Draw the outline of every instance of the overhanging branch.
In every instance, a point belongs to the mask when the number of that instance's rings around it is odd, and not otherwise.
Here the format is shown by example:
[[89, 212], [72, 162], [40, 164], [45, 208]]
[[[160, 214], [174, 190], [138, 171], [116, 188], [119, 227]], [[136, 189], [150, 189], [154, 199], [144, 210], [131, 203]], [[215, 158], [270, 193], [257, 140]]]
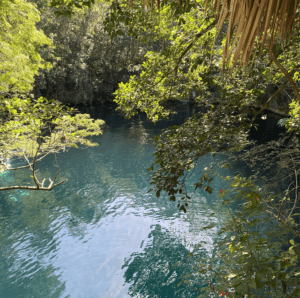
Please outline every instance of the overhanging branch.
[[195, 42], [202, 36], [210, 30], [217, 24], [217, 20], [214, 20], [211, 24], [200, 32], [196, 34], [194, 39], [186, 48], [182, 53], [178, 60], [174, 69], [175, 75], [177, 74], [178, 68], [180, 63], [183, 58], [187, 53], [194, 45]]
[[55, 184], [50, 184], [50, 186], [49, 187], [45, 187], [29, 186], [14, 186], [0, 187], [0, 191], [11, 190], [17, 189], [32, 190], [37, 190], [50, 191], [57, 186], [69, 180], [67, 179], [64, 180], [59, 182]]

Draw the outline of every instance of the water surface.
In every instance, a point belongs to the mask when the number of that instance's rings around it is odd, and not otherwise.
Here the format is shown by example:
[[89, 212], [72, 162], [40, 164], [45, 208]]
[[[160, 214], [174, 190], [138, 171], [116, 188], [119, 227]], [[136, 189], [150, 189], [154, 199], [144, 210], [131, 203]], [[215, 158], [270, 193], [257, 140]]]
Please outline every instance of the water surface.
[[[157, 198], [154, 193], [146, 193], [150, 187], [147, 170], [152, 164], [154, 151], [149, 139], [168, 126], [182, 123], [185, 117], [193, 112], [188, 106], [182, 106], [181, 112], [167, 121], [161, 121], [154, 125], [141, 115], [131, 120], [124, 120], [123, 116], [111, 110], [88, 109], [92, 117], [98, 117], [106, 121], [102, 135], [94, 138], [99, 146], [86, 149], [73, 149], [57, 155], [57, 161], [61, 169], [60, 177], [69, 179], [67, 183], [59, 186], [50, 192], [33, 191], [29, 192], [17, 190], [0, 193], [0, 252], [0, 298], [81, 297], [87, 298], [98, 297], [104, 298], [133, 297], [171, 297], [197, 297], [197, 292], [183, 284], [177, 287], [181, 277], [192, 270], [188, 263], [174, 267], [170, 267], [182, 260], [193, 250], [195, 244], [200, 243], [203, 255], [212, 254], [219, 227], [227, 215], [221, 204], [217, 193], [209, 194], [200, 190], [194, 191], [192, 184], [197, 178], [196, 174], [187, 185], [192, 192], [193, 203], [186, 214], [179, 212], [174, 202], [170, 202], [164, 194]], [[15, 173], [10, 172], [1, 176], [1, 185], [28, 183], [29, 170]], [[47, 177], [54, 176], [56, 169], [54, 157], [44, 160], [39, 166], [39, 175]], [[196, 173], [208, 165], [214, 158], [207, 154], [199, 162]], [[220, 180], [214, 179], [212, 187], [216, 189], [227, 187]], [[215, 228], [207, 230], [202, 228], [212, 223], [217, 224]], [[245, 171], [242, 167], [236, 171]]]

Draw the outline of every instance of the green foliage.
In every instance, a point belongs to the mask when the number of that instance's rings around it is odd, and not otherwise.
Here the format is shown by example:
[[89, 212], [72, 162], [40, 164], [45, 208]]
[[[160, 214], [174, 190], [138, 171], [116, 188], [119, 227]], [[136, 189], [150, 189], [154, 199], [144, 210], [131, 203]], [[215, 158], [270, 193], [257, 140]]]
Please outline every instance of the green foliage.
[[[260, 116], [267, 105], [258, 112], [252, 108], [259, 96], [265, 93], [271, 83], [283, 87], [279, 90], [290, 94], [290, 89], [285, 87], [287, 76], [273, 62], [267, 49], [258, 58], [259, 48], [257, 48], [252, 65], [246, 71], [237, 69], [230, 73], [231, 61], [226, 65], [222, 65], [221, 51], [225, 41], [226, 26], [217, 31], [214, 17], [206, 16], [203, 11], [204, 1], [198, 1], [196, 6], [179, 12], [167, 1], [160, 14], [155, 10], [145, 12], [141, 8], [141, 4], [135, 4], [132, 11], [122, 2], [113, 6], [112, 13], [107, 16], [106, 29], [112, 37], [122, 33], [126, 30], [138, 38], [149, 39], [161, 38], [167, 44], [162, 51], [148, 51], [140, 76], [131, 76], [129, 82], [119, 84], [119, 88], [115, 93], [119, 109], [129, 118], [142, 110], [154, 122], [173, 113], [172, 108], [166, 108], [165, 103], [170, 100], [188, 100], [192, 93], [195, 101], [203, 110], [187, 119], [183, 125], [168, 128], [154, 139], [155, 153], [155, 161], [150, 169], [152, 189], [159, 198], [162, 191], [166, 191], [170, 200], [175, 202], [180, 210], [185, 213], [192, 199], [185, 189], [185, 182], [193, 172], [199, 158], [210, 153], [213, 157], [222, 152], [232, 153], [239, 152], [236, 160], [242, 160], [245, 155], [254, 166], [260, 163], [267, 171], [272, 166], [276, 167], [276, 181], [269, 181], [263, 195], [256, 186], [254, 181], [262, 177], [254, 167], [255, 174], [249, 180], [235, 176], [230, 190], [220, 192], [231, 218], [220, 231], [223, 240], [215, 243], [216, 249], [220, 254], [212, 258], [196, 260], [195, 265], [196, 271], [184, 279], [191, 287], [193, 277], [206, 280], [206, 284], [200, 289], [204, 293], [200, 297], [219, 296], [228, 289], [230, 297], [296, 297], [299, 292], [299, 246], [292, 242], [290, 250], [284, 246], [291, 237], [300, 237], [299, 228], [296, 221], [299, 204], [297, 191], [299, 150], [291, 147], [297, 143], [293, 137], [293, 144], [286, 145], [288, 134], [277, 143], [270, 143], [259, 148], [248, 140], [249, 132], [255, 121]], [[275, 41], [274, 53], [282, 67], [289, 72], [298, 85], [299, 25], [289, 42], [284, 45], [280, 39]], [[229, 164], [213, 164], [201, 171], [194, 189], [201, 188], [213, 196], [215, 191], [212, 186], [215, 170], [221, 167], [230, 167]], [[293, 126], [298, 129], [299, 104], [291, 104], [291, 119], [287, 121], [286, 127]], [[283, 176], [289, 179], [289, 187], [284, 191], [275, 189], [283, 180]], [[294, 198], [289, 198], [294, 190]], [[204, 228], [211, 229], [213, 224]]]
[[[183, 280], [188, 284], [192, 283], [194, 276], [203, 281], [204, 286], [198, 290], [203, 293], [198, 297], [208, 297], [209, 293], [214, 293], [215, 297], [220, 295], [221, 291], [229, 291], [229, 297], [265, 297], [296, 297], [300, 290], [298, 285], [300, 276], [299, 268], [300, 246], [292, 239], [288, 242], [286, 231], [283, 226], [270, 217], [266, 212], [268, 200], [258, 190], [252, 179], [243, 178], [238, 175], [232, 178], [228, 177], [223, 180], [231, 180], [231, 187], [227, 190], [223, 190], [219, 196], [223, 199], [223, 204], [227, 207], [229, 219], [219, 231], [220, 239], [214, 245], [214, 250], [219, 252], [212, 256], [199, 259], [196, 251], [187, 257], [194, 259], [194, 265], [192, 274]], [[212, 225], [204, 229], [214, 228]]]
[[74, 110], [64, 106], [54, 100], [48, 101], [40, 97], [35, 104], [32, 104], [30, 99], [23, 100], [15, 97], [11, 99], [2, 99], [3, 106], [1, 110], [2, 114], [6, 115], [5, 120], [0, 129], [1, 135], [0, 139], [1, 157], [5, 160], [13, 157], [21, 157], [30, 158], [41, 155], [45, 156], [51, 153], [55, 153], [70, 147], [77, 147], [77, 143], [87, 146], [95, 146], [96, 144], [85, 138], [88, 136], [99, 135], [101, 131], [99, 126], [104, 123], [102, 120], [96, 120], [90, 119], [88, 114], [78, 114], [71, 116]]
[[299, 134], [300, 130], [299, 131], [300, 123], [300, 103], [295, 101], [296, 100], [292, 100], [292, 101], [290, 104], [290, 113], [289, 111], [290, 117], [291, 118], [287, 119], [285, 126], [286, 127], [288, 132], [294, 132], [298, 134]]
[[[106, 32], [108, 32], [109, 36], [112, 38], [119, 35], [123, 35], [127, 28], [130, 36], [132, 36], [145, 42], [161, 40], [169, 40], [169, 30], [173, 25], [174, 18], [178, 17], [182, 14], [189, 12], [195, 5], [184, 1], [183, 5], [180, 9], [177, 2], [171, 1], [162, 1], [159, 11], [155, 2], [153, 7], [149, 0], [146, 11], [144, 8], [143, 2], [138, 1], [134, 1], [132, 7], [128, 5], [128, 1], [121, 0], [123, 1], [112, 2], [111, 7], [111, 12], [107, 15], [103, 24]], [[179, 18], [178, 27], [186, 22], [184, 18]]]
[[22, 0], [10, 1], [3, 0], [0, 4], [0, 15], [2, 27], [0, 29], [0, 52], [1, 56], [0, 65], [0, 156], [0, 172], [11, 170], [7, 162], [17, 158], [25, 159], [27, 165], [15, 169], [30, 168], [35, 186], [26, 186], [18, 185], [14, 186], [0, 187], [0, 190], [15, 189], [38, 189], [49, 190], [66, 180], [55, 183], [59, 170], [52, 181], [49, 177], [50, 183], [48, 187], [44, 186], [45, 178], [41, 183], [36, 176], [35, 164], [48, 155], [57, 153], [70, 147], [76, 147], [80, 144], [86, 146], [96, 146], [86, 137], [101, 134], [100, 126], [104, 121], [90, 119], [89, 115], [79, 114], [74, 115], [75, 111], [66, 107], [54, 100], [49, 101], [41, 97], [36, 100], [24, 98], [32, 88], [34, 77], [42, 67], [50, 65], [40, 56], [40, 52], [45, 53], [45, 46], [52, 46], [52, 42], [41, 30], [37, 30], [36, 23], [40, 20], [38, 11], [35, 5]]
[[21, 0], [10, 1], [8, 0], [2, 0], [0, 3], [0, 24], [1, 22], [0, 37], [0, 94], [7, 92], [28, 92], [34, 80], [34, 76], [40, 68], [50, 67], [50, 64], [43, 61], [38, 51], [41, 48], [51, 45], [51, 40], [45, 36], [43, 32], [37, 29], [35, 24], [40, 20], [38, 12], [34, 4]]
[[[147, 61], [142, 64], [142, 72], [139, 78], [133, 76], [127, 84], [121, 83], [115, 94], [119, 108], [128, 117], [132, 116], [138, 111], [146, 112], [148, 117], [155, 122], [160, 117], [166, 117], [171, 113], [162, 106], [167, 100], [184, 99], [189, 96], [191, 89], [193, 89], [199, 94], [204, 94], [210, 84], [209, 80], [204, 80], [204, 74], [211, 76], [213, 72], [218, 70], [218, 68], [210, 64], [210, 58], [214, 52], [211, 48], [216, 31], [213, 27], [211, 21], [205, 18], [195, 21], [195, 16], [199, 13], [194, 10], [184, 16], [184, 24], [174, 25], [167, 21], [167, 26], [161, 25], [171, 14], [170, 7], [165, 7], [160, 16], [157, 26], [153, 26], [153, 34], [159, 38], [165, 38], [168, 36], [169, 47], [158, 53], [152, 52], [148, 52], [146, 56]], [[208, 31], [212, 31], [207, 34], [208, 38], [204, 36]], [[186, 51], [189, 46], [191, 48], [189, 52]], [[199, 48], [203, 49], [199, 54]], [[150, 32], [148, 39], [152, 36]]]
[[131, 75], [135, 74], [139, 71], [141, 63], [145, 60], [144, 55], [147, 50], [152, 50], [158, 46], [153, 42], [147, 45], [131, 36], [125, 31], [123, 36], [119, 36], [111, 40], [109, 34], [104, 31], [104, 20], [110, 9], [108, 4], [101, 2], [97, 2], [89, 9], [85, 7], [81, 9], [75, 8], [72, 18], [68, 18], [63, 16], [57, 16], [53, 8], [47, 6], [47, 1], [35, 0], [41, 13], [41, 20], [37, 25], [38, 28], [44, 31], [47, 36], [52, 39], [55, 48], [41, 53], [44, 60], [50, 62], [53, 66], [51, 70], [45, 69], [41, 70], [36, 78], [33, 92], [36, 97], [44, 96], [49, 99], [54, 98], [64, 103], [66, 102], [76, 104], [89, 104], [110, 99], [119, 81], [127, 81]]
[[0, 188], [0, 190], [17, 189], [40, 189], [49, 190], [66, 180], [54, 185], [59, 169], [53, 181], [49, 178], [50, 182], [48, 188], [44, 186], [45, 178], [41, 183], [36, 176], [35, 164], [50, 154], [55, 154], [66, 150], [71, 147], [77, 148], [79, 144], [86, 146], [93, 146], [98, 145], [87, 138], [87, 137], [101, 134], [100, 126], [104, 123], [102, 120], [93, 121], [88, 114], [78, 114], [72, 115], [75, 111], [53, 100], [49, 101], [40, 97], [34, 105], [29, 98], [25, 100], [15, 97], [11, 99], [2, 99], [0, 107], [1, 114], [5, 115], [0, 126], [0, 172], [7, 170], [11, 170], [7, 160], [12, 160], [16, 158], [23, 159], [27, 162], [27, 166], [16, 168], [19, 169], [28, 167], [32, 172], [32, 177], [36, 186], [5, 186]]
[[[123, 1], [101, 0], [96, 0], [99, 2], [111, 4], [116, 13], [115, 17], [112, 16], [113, 21], [117, 21], [117, 23], [113, 23], [113, 25], [107, 28], [118, 28], [121, 22], [118, 20], [119, 16], [123, 16], [123, 20], [127, 25], [128, 19], [128, 11], [131, 10], [131, 12], [138, 13], [139, 17], [136, 19], [139, 23], [142, 18], [142, 14], [146, 14], [153, 11], [157, 12], [161, 11], [168, 6], [172, 7], [173, 16], [177, 17], [183, 13], [190, 11], [192, 7], [195, 7], [197, 2], [199, 2], [203, 5], [203, 0], [192, 2], [184, 0], [182, 1], [182, 5], [180, 8], [177, 1], [168, 0], [160, 3], [160, 9], [158, 9], [157, 4], [149, 0], [147, 2], [145, 8], [143, 2], [133, 1], [132, 5], [127, 1]], [[50, 5], [53, 8], [55, 8], [55, 14], [58, 16], [65, 16], [70, 17], [74, 16], [74, 12], [77, 8], [81, 9], [85, 7], [91, 8], [94, 3], [95, 5], [95, 0], [72, 0], [68, 1], [60, 0], [51, 0]], [[132, 18], [129, 22], [133, 21]], [[116, 34], [122, 34], [121, 32]], [[205, 6], [201, 8], [204, 9]], [[136, 31], [132, 31], [136, 33]]]
[[72, 17], [70, 16], [74, 15], [74, 9], [78, 8], [81, 9], [84, 7], [86, 7], [90, 8], [93, 3], [94, 5], [95, 1], [96, 0], [73, 0], [69, 1], [59, 0], [55, 0], [51, 1], [50, 5], [52, 8], [56, 8], [55, 12], [57, 16], [63, 16]]

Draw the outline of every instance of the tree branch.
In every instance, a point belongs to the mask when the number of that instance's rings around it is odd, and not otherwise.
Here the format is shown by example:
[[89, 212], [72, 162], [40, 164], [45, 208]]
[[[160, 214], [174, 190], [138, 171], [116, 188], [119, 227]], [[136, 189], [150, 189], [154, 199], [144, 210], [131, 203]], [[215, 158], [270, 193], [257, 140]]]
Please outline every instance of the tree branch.
[[[21, 169], [30, 168], [31, 165], [32, 167], [32, 163], [27, 164], [29, 165], [23, 166], [22, 166], [14, 168], [8, 168], [4, 170], [6, 171], [10, 171], [17, 170]], [[46, 154], [40, 158], [35, 161], [35, 163], [39, 162], [40, 161], [44, 158], [50, 154], [50, 152]], [[27, 162], [28, 162], [28, 161], [26, 158]]]
[[269, 46], [269, 51], [271, 55], [271, 56], [278, 68], [282, 71], [293, 89], [295, 95], [299, 103], [300, 103], [300, 95], [297, 87], [295, 83], [292, 78], [288, 72], [280, 63], [277, 59], [273, 52], [272, 45]]
[[207, 32], [213, 28], [213, 26], [217, 24], [217, 20], [214, 20], [210, 25], [197, 34], [196, 34], [194, 39], [187, 47], [182, 53], [180, 57], [179, 57], [174, 70], [175, 71], [175, 75], [177, 74], [178, 68], [181, 61], [188, 51], [193, 47], [195, 42], [202, 36]]
[[28, 186], [16, 186], [0, 187], [0, 191], [11, 190], [16, 189], [33, 190], [37, 190], [50, 191], [57, 186], [69, 180], [67, 179], [64, 180], [55, 184], [51, 185], [51, 187], [46, 187]]
[[292, 228], [289, 224], [280, 218], [277, 217], [274, 213], [269, 210], [266, 210], [266, 212], [270, 214], [274, 217], [280, 222], [292, 233], [298, 238], [300, 239], [300, 234], [299, 234], [295, 231]]
[[40, 182], [39, 183], [37, 176], [36, 178], [35, 169], [35, 164], [37, 155], [41, 146], [41, 144], [39, 144], [34, 157], [32, 163], [29, 163], [29, 162], [28, 158], [27, 158], [24, 153], [24, 157], [28, 163], [32, 172], [33, 178], [34, 181], [38, 189], [41, 185], [42, 186]]
[[[279, 89], [269, 98], [265, 104], [253, 118], [251, 122], [252, 125], [256, 119], [258, 115], [259, 115], [265, 110], [267, 106], [274, 98], [280, 94], [280, 93], [284, 88], [287, 84], [289, 82], [287, 78], [286, 78], [285, 82], [281, 85]], [[291, 73], [287, 75], [289, 75], [290, 76], [294, 74], [296, 70], [300, 68], [300, 64], [296, 66], [295, 66]], [[275, 56], [274, 57], [276, 60]]]
[[288, 216], [287, 220], [289, 220], [289, 219], [292, 215], [295, 209], [296, 209], [297, 203], [299, 199], [298, 192], [298, 174], [294, 160], [291, 154], [290, 156], [293, 163], [294, 168], [294, 172], [296, 181], [295, 194], [295, 199], [294, 204]]
[[53, 187], [52, 186], [55, 182], [58, 174], [59, 174], [60, 170], [60, 169], [59, 167], [57, 172], [57, 173], [56, 173], [54, 178], [52, 182], [50, 178], [49, 179], [50, 183], [49, 187]]

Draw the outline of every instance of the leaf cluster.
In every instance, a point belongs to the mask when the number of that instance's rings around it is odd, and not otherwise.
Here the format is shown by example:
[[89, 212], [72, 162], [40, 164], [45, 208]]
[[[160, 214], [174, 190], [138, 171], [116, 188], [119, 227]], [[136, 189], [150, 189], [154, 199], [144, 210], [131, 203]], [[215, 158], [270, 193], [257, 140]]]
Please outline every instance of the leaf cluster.
[[44, 59], [53, 65], [51, 70], [42, 69], [35, 79], [35, 84], [33, 92], [36, 97], [54, 98], [64, 103], [83, 104], [92, 104], [92, 102], [101, 102], [104, 100], [111, 99], [112, 94], [117, 87], [118, 82], [128, 80], [130, 75], [137, 74], [140, 68], [140, 64], [145, 60], [144, 55], [147, 50], [152, 50], [157, 47], [157, 43], [153, 42], [147, 45], [131, 36], [126, 32], [121, 36], [111, 39], [108, 34], [104, 29], [104, 19], [109, 10], [109, 6], [104, 2], [96, 2], [91, 8], [75, 9], [72, 18], [68, 18], [64, 16], [56, 16], [54, 12], [53, 8], [47, 6], [47, 1], [39, 3], [39, 9], [41, 13], [41, 20], [37, 25], [39, 29], [43, 30], [48, 37], [52, 39], [55, 48], [50, 51], [43, 51], [41, 54]]
[[74, 15], [74, 11], [76, 8], [81, 9], [84, 7], [92, 8], [90, 7], [92, 6], [90, 5], [95, 4], [95, 0], [71, 0], [67, 1], [61, 0], [54, 0], [50, 2], [50, 7], [55, 8], [55, 14], [58, 16], [64, 16], [71, 17]]
[[35, 75], [40, 68], [50, 67], [50, 64], [45, 62], [37, 51], [43, 47], [51, 46], [51, 39], [47, 38], [44, 33], [36, 28], [36, 24], [40, 19], [39, 14], [34, 4], [20, 0], [12, 1], [4, 0], [0, 2], [0, 21], [1, 25], [0, 32], [0, 91], [0, 95], [9, 92], [27, 93], [30, 89]]
[[[222, 178], [231, 181], [230, 188], [222, 192], [219, 196], [223, 199], [223, 204], [227, 207], [229, 218], [223, 224], [219, 232], [220, 240], [215, 243], [213, 255], [204, 257], [202, 253], [199, 259], [197, 250], [202, 249], [199, 244], [193, 253], [190, 253], [188, 257], [193, 259], [193, 268], [191, 274], [182, 279], [188, 284], [192, 284], [195, 277], [202, 280], [203, 286], [198, 291], [202, 293], [199, 297], [206, 297], [211, 293], [218, 297], [222, 291], [229, 291], [229, 297], [273, 297], [295, 297], [300, 293], [299, 284], [299, 266], [300, 246], [291, 238], [287, 244], [287, 236], [286, 229], [266, 212], [266, 199], [257, 188], [253, 179], [238, 176]], [[214, 225], [202, 229], [212, 229]]]
[[[25, 100], [15, 97], [11, 99], [1, 99], [0, 111], [5, 117], [1, 119], [0, 132], [0, 171], [12, 170], [5, 161], [15, 158], [19, 158], [24, 159], [27, 163], [27, 167], [32, 170], [34, 180], [36, 180], [34, 165], [41, 160], [50, 154], [55, 154], [66, 150], [71, 147], [78, 148], [78, 144], [85, 146], [94, 146], [98, 145], [87, 138], [87, 137], [101, 134], [100, 126], [104, 124], [104, 120], [92, 120], [88, 114], [78, 114], [73, 115], [76, 111], [61, 104], [54, 100], [49, 101], [41, 97], [33, 104], [29, 98]], [[44, 188], [43, 183], [36, 183], [38, 188]], [[11, 189], [11, 187], [1, 187], [1, 190], [7, 189]], [[25, 166], [20, 168], [27, 168]]]
[[[237, 192], [234, 196], [225, 190], [221, 195], [231, 218], [220, 231], [224, 236], [224, 240], [215, 244], [222, 252], [212, 260], [200, 260], [197, 278], [206, 278], [207, 284], [201, 289], [206, 292], [200, 297], [207, 297], [208, 293], [212, 293], [216, 296], [227, 288], [236, 297], [293, 297], [299, 294], [299, 246], [292, 242], [292, 248], [287, 250], [281, 245], [286, 243], [286, 237], [298, 237], [297, 215], [299, 207], [297, 189], [298, 165], [297, 148], [285, 147], [285, 140], [281, 138], [281, 145], [274, 148], [273, 142], [258, 148], [248, 138], [250, 129], [255, 126], [255, 119], [265, 119], [264, 110], [273, 97], [257, 112], [252, 107], [271, 83], [276, 84], [280, 92], [287, 92], [286, 84], [294, 81], [293, 92], [297, 88], [299, 43], [298, 34], [292, 34], [290, 42], [286, 44], [277, 39], [273, 44], [275, 48], [262, 50], [262, 57], [257, 57], [261, 49], [257, 47], [253, 56], [253, 63], [246, 73], [238, 69], [230, 70], [236, 61], [231, 60], [227, 65], [222, 64], [220, 43], [225, 45], [225, 32], [216, 30], [216, 24], [214, 18], [207, 18], [201, 10], [192, 9], [180, 15], [180, 22], [174, 16], [172, 26], [163, 29], [170, 43], [163, 51], [148, 52], [140, 77], [132, 76], [128, 83], [121, 83], [115, 94], [119, 108], [128, 118], [142, 110], [154, 122], [174, 112], [164, 106], [168, 100], [187, 99], [191, 93], [195, 93], [194, 99], [202, 111], [187, 119], [183, 125], [168, 128], [154, 139], [155, 153], [155, 161], [150, 168], [152, 189], [159, 198], [162, 191], [166, 191], [171, 201], [177, 201], [177, 207], [185, 213], [191, 201], [191, 196], [186, 192], [185, 183], [194, 170], [199, 158], [206, 154], [229, 153], [239, 152], [237, 160], [242, 160], [245, 155], [254, 166], [260, 164], [267, 169], [278, 163], [285, 164], [284, 169], [281, 174], [293, 182], [296, 176], [296, 185], [287, 188], [285, 197], [278, 190], [275, 196], [270, 192], [270, 188], [261, 193], [255, 184], [255, 180], [261, 177], [254, 167], [255, 174], [250, 180], [238, 176], [233, 177], [232, 190]], [[195, 189], [201, 188], [213, 195], [214, 164], [199, 173], [199, 179], [195, 184]], [[298, 104], [291, 103], [291, 119], [286, 121], [287, 128], [292, 125], [298, 127]], [[144, 30], [143, 24], [136, 21], [129, 23], [128, 27]], [[288, 201], [290, 190], [295, 191], [294, 198]], [[231, 167], [227, 164], [217, 164], [214, 168]], [[280, 175], [276, 177], [278, 186], [282, 183]], [[145, 22], [147, 18], [144, 13], [141, 22]], [[153, 27], [149, 26], [150, 35], [153, 31]], [[275, 182], [271, 181], [268, 186], [274, 186]], [[268, 154], [271, 148], [274, 154]], [[269, 226], [271, 233], [266, 232]], [[192, 280], [190, 275], [186, 281]], [[296, 25], [295, 32], [299, 29]]]

